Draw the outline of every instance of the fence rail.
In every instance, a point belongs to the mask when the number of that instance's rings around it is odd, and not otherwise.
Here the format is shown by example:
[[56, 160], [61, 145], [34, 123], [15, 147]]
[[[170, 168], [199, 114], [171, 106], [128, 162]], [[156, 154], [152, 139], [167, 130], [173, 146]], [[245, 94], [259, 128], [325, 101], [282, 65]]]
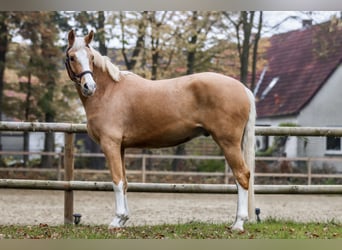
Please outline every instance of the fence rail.
[[[72, 123], [61, 123], [27, 122], [0, 122], [0, 131], [16, 131], [39, 132], [53, 132], [76, 133], [87, 133], [86, 124]], [[295, 136], [337, 136], [342, 137], [342, 127], [279, 127], [257, 126], [255, 129], [255, 135], [275, 135], [282, 136], [280, 135]]]
[[[204, 156], [186, 155], [182, 156], [172, 155], [161, 155], [139, 154], [128, 154], [124, 157], [129, 158], [141, 159], [142, 165], [140, 170], [127, 170], [127, 175], [140, 175], [142, 183], [145, 183], [147, 175], [158, 175], [175, 176], [179, 175], [184, 176], [220, 176], [224, 177], [225, 184], [229, 183], [229, 178], [233, 177], [227, 165], [225, 171], [219, 172], [205, 172], [183, 171], [166, 171], [146, 170], [146, 159], [183, 159], [187, 160], [191, 159], [198, 160], [225, 160], [224, 156]], [[307, 162], [307, 173], [262, 173], [256, 172], [254, 177], [279, 177], [283, 178], [288, 177], [306, 178], [308, 185], [311, 185], [313, 178], [342, 178], [342, 174], [335, 173], [333, 174], [316, 174], [312, 173], [312, 163], [321, 161], [332, 162], [341, 162], [342, 158], [333, 157], [329, 158], [309, 157], [283, 158], [285, 157], [256, 157], [256, 161], [275, 161], [280, 162], [284, 160], [290, 161], [302, 161]], [[27, 168], [23, 167], [9, 168], [0, 168], [0, 171], [27, 172], [57, 172], [57, 179], [61, 181], [62, 165], [61, 160], [64, 154], [63, 153], [45, 152], [31, 152], [9, 151], [1, 151], [0, 155], [24, 155], [34, 154], [59, 156], [60, 161], [59, 161], [57, 169], [45, 168]], [[75, 169], [74, 173], [103, 174], [109, 173], [108, 170], [78, 169]], [[103, 153], [74, 153], [74, 157], [104, 157]]]
[[[74, 176], [74, 157], [75, 155], [73, 145], [74, 137], [74, 133], [86, 133], [86, 124], [56, 123], [20, 122], [0, 122], [0, 131], [54, 132], [65, 132], [65, 137], [64, 168], [65, 176], [64, 174], [65, 181], [47, 181], [25, 180], [0, 180], [0, 188], [24, 188], [53, 189], [64, 190], [64, 224], [71, 224], [73, 219], [73, 190], [98, 190], [102, 188], [106, 190], [112, 186], [107, 183], [93, 182], [77, 182], [73, 180]], [[199, 185], [195, 186], [190, 184], [186, 185], [182, 184], [162, 184], [130, 183], [130, 187], [129, 191], [148, 192], [193, 192], [198, 190], [208, 192], [213, 189], [228, 192], [232, 192], [233, 188], [231, 185]], [[342, 136], [342, 128], [325, 127], [321, 128], [313, 127], [256, 127], [255, 135], [276, 135], [299, 136]], [[317, 186], [280, 185], [266, 186], [256, 185], [255, 190], [256, 193], [284, 193], [307, 194], [311, 193], [322, 194], [330, 193], [335, 194], [342, 194], [341, 185]]]
[[[111, 182], [101, 182], [79, 181], [54, 181], [30, 180], [0, 179], [0, 188], [27, 189], [59, 190], [70, 191], [74, 190], [91, 191], [113, 191], [113, 187]], [[236, 185], [220, 184], [178, 184], [156, 183], [129, 183], [128, 192], [147, 192], [170, 193], [200, 193], [233, 194], [237, 192]], [[302, 185], [255, 185], [255, 193], [258, 194], [327, 194], [325, 193], [334, 194], [342, 194], [342, 185], [316, 185], [312, 186]]]
[[[224, 183], [228, 185], [230, 179], [233, 175], [226, 164], [225, 171], [219, 172], [206, 172], [184, 171], [170, 171], [148, 170], [146, 168], [147, 159], [173, 159], [196, 160], [220, 160], [225, 161], [224, 156], [209, 156], [187, 155], [162, 155], [140, 154], [126, 154], [124, 157], [134, 159], [141, 159], [141, 170], [127, 170], [128, 175], [141, 175], [141, 182], [145, 183], [147, 175], [174, 176], [180, 175], [185, 176], [213, 176], [224, 177]], [[342, 174], [338, 173], [328, 174], [316, 173], [318, 174], [312, 173], [312, 166], [314, 162], [342, 162], [342, 158], [338, 157], [331, 157], [327, 158], [317, 157], [256, 157], [256, 161], [276, 162], [287, 161], [291, 162], [298, 161], [307, 162], [307, 171], [304, 173], [277, 173], [279, 172], [264, 173], [256, 172], [254, 177], [279, 177], [283, 178], [288, 177], [306, 178], [308, 185], [311, 185], [313, 178], [342, 178]], [[61, 181], [62, 165], [62, 159], [65, 153], [45, 152], [33, 152], [11, 151], [0, 151], [0, 155], [28, 155], [33, 154], [58, 156], [59, 161], [57, 168], [37, 168], [17, 167], [9, 168], [11, 167], [0, 168], [0, 172], [6, 171], [17, 172], [57, 172], [57, 179]], [[103, 174], [109, 173], [108, 169], [103, 170], [87, 169], [74, 169], [74, 173]], [[74, 157], [104, 157], [104, 153], [74, 153]]]

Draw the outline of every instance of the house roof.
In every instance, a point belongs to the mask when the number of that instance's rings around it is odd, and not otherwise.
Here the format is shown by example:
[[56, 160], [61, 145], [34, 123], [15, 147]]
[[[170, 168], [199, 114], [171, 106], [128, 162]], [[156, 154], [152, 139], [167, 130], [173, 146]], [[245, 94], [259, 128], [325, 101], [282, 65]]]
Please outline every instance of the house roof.
[[266, 53], [268, 64], [263, 78], [259, 77], [260, 84], [256, 96], [258, 117], [269, 117], [293, 115], [298, 114], [310, 101], [324, 84], [337, 67], [342, 63], [342, 30], [341, 23], [337, 21], [335, 22], [329, 22], [309, 27], [308, 28], [275, 35], [270, 38], [270, 46]]

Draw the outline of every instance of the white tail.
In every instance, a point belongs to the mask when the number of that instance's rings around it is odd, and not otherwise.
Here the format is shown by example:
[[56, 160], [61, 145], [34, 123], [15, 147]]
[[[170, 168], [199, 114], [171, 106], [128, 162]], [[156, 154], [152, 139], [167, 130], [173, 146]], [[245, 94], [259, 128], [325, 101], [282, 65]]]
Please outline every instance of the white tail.
[[254, 186], [254, 181], [255, 159], [255, 128], [256, 112], [255, 101], [253, 93], [247, 88], [246, 89], [247, 94], [250, 101], [250, 109], [249, 118], [245, 128], [243, 139], [243, 143], [242, 147], [243, 151], [243, 155], [245, 162], [249, 168], [250, 172], [249, 186], [248, 193], [248, 211], [249, 221], [255, 221], [255, 209]]

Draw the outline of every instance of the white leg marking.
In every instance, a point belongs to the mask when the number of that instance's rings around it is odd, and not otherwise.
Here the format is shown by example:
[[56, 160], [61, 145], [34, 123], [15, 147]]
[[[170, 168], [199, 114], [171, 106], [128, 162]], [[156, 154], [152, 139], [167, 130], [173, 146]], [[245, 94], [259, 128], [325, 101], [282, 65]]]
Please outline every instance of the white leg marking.
[[115, 197], [115, 208], [116, 206], [115, 212], [115, 216], [112, 222], [110, 223], [109, 228], [118, 228], [124, 226], [124, 225], [128, 219], [128, 215], [127, 198], [125, 194], [124, 195], [123, 183], [121, 180], [117, 186], [113, 182], [113, 186]]
[[237, 183], [238, 194], [238, 198], [237, 209], [236, 219], [231, 228], [233, 230], [237, 230], [244, 231], [243, 227], [244, 223], [244, 222], [248, 220], [248, 190], [246, 190], [240, 186], [241, 185]]

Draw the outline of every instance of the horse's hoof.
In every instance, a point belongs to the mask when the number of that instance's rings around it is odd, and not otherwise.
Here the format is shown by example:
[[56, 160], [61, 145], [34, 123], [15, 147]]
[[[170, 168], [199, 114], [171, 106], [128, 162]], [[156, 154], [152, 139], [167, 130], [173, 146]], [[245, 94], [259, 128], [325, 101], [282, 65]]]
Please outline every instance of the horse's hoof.
[[117, 215], [110, 224], [109, 223], [108, 229], [114, 229], [123, 227], [129, 218], [127, 215]]
[[244, 228], [240, 226], [232, 225], [228, 228], [232, 231], [241, 232], [241, 233], [244, 232]]
[[231, 231], [244, 232], [244, 228], [243, 227], [244, 221], [238, 221], [236, 222], [230, 226], [230, 229]]

